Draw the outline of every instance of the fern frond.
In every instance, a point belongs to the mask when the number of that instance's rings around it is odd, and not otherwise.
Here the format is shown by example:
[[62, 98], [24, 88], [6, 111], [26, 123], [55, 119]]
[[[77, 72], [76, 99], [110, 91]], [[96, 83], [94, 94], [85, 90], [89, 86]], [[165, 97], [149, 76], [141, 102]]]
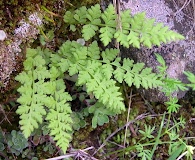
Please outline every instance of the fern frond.
[[122, 17], [120, 17], [122, 28], [127, 30], [128, 29], [130, 28], [131, 20], [132, 16], [131, 18], [130, 10], [126, 10], [122, 12], [121, 12], [120, 16]]
[[21, 104], [17, 110], [16, 113], [20, 114], [20, 121], [21, 129], [23, 132], [25, 137], [28, 138], [35, 128], [38, 128], [38, 124], [43, 122], [42, 121], [42, 117], [47, 114], [44, 108], [44, 98], [46, 97], [47, 91], [42, 88], [36, 87], [44, 83], [44, 80], [50, 76], [50, 75], [45, 68], [45, 63], [44, 59], [40, 56], [38, 55], [37, 51], [32, 49], [28, 49], [27, 51], [27, 55], [28, 59], [25, 61], [24, 66], [24, 72], [21, 73], [15, 78], [24, 85], [19, 88], [18, 91], [21, 95], [21, 96], [17, 101]]
[[168, 67], [166, 65], [165, 61], [161, 55], [155, 53], [155, 57], [156, 55], [157, 60], [160, 64], [162, 66], [157, 66], [157, 67], [159, 71], [163, 78], [164, 76], [165, 78], [166, 71]]
[[[166, 43], [170, 41], [179, 40], [185, 38], [183, 36], [175, 32], [168, 29], [168, 27], [164, 27], [161, 23], [154, 24], [155, 19], [147, 19], [144, 13], [139, 13], [131, 17], [130, 15], [130, 11], [121, 11], [120, 18], [121, 28], [116, 28], [116, 21], [117, 17], [113, 5], [109, 5], [107, 9], [102, 13], [99, 5], [95, 5], [88, 9], [87, 10], [87, 14], [86, 16], [88, 20], [87, 21], [83, 20], [81, 24], [83, 24], [82, 35], [86, 41], [94, 36], [99, 29], [99, 36], [104, 45], [108, 45], [112, 38], [116, 38], [117, 42], [126, 47], [132, 45], [137, 48], [140, 48], [141, 44], [150, 48], [154, 45], [158, 45], [159, 46], [162, 42]], [[70, 13], [69, 12], [64, 15], [65, 22], [72, 24], [73, 20], [69, 21], [67, 17]], [[72, 13], [76, 15], [75, 16], [74, 20], [76, 20], [75, 24], [79, 22], [81, 17], [76, 13]], [[80, 13], [83, 15], [86, 10]]]
[[[143, 45], [148, 47], [151, 48], [153, 44], [154, 45], [158, 45], [159, 46], [161, 42], [165, 42], [164, 43], [175, 40], [179, 39], [183, 39], [185, 38], [181, 35], [175, 32], [168, 29], [168, 27], [164, 27], [161, 23], [159, 23], [156, 25], [154, 25], [155, 20], [153, 19], [146, 19], [145, 17], [145, 13], [138, 13], [132, 18], [131, 25], [131, 33], [133, 30], [133, 35], [135, 31], [136, 32], [138, 33], [137, 37], [140, 37], [140, 43], [143, 43]], [[128, 39], [129, 41], [130, 39], [130, 35]]]
[[60, 47], [58, 53], [62, 56], [63, 60], [61, 58], [60, 62], [56, 65], [60, 67], [62, 71], [64, 71], [68, 70], [71, 76], [78, 73], [81, 68], [80, 64], [85, 63], [85, 61], [87, 57], [88, 52], [88, 48], [74, 41], [73, 42], [67, 41]]
[[48, 115], [47, 113], [46, 119], [49, 123], [48, 127], [50, 130], [50, 135], [53, 136], [54, 136], [54, 140], [58, 142], [56, 144], [61, 148], [63, 152], [66, 152], [68, 145], [69, 147], [69, 143], [71, 140], [72, 124], [72, 120], [70, 116], [72, 112], [68, 102], [72, 100], [71, 96], [66, 92], [64, 92], [65, 88], [65, 87], [64, 83], [62, 79], [58, 79], [60, 80], [56, 80], [56, 89], [53, 95], [53, 99], [57, 102], [50, 106], [48, 106], [49, 110]]
[[133, 60], [126, 59], [123, 59], [123, 65], [121, 66], [120, 62], [116, 63], [117, 62], [111, 63], [117, 67], [115, 71], [113, 73], [116, 80], [121, 83], [124, 80], [128, 85], [129, 86], [135, 85], [138, 89], [141, 86], [147, 89], [150, 88], [156, 88], [163, 85], [162, 81], [160, 80], [158, 75], [154, 73], [152, 73], [152, 69], [150, 68], [144, 68], [144, 64], [142, 63], [136, 63], [135, 65]]

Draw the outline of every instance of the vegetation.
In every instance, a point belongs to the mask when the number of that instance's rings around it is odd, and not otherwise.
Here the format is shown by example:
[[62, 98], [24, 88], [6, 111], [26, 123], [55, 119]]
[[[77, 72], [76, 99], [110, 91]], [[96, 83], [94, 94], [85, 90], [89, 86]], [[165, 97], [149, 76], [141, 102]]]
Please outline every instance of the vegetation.
[[[170, 160], [174, 159], [180, 155], [192, 159], [194, 147], [188, 144], [183, 137], [179, 137], [180, 128], [184, 128], [185, 120], [181, 118], [170, 125], [170, 120], [173, 113], [178, 111], [180, 106], [177, 99], [172, 97], [172, 93], [178, 90], [187, 90], [189, 87], [195, 89], [194, 81], [195, 75], [189, 72], [184, 72], [191, 83], [185, 84], [178, 80], [170, 78], [166, 75], [167, 65], [160, 55], [156, 54], [157, 59], [159, 63], [159, 73], [153, 73], [151, 68], [145, 67], [143, 63], [136, 63], [132, 60], [127, 58], [122, 59], [119, 55], [121, 50], [108, 46], [113, 39], [121, 45], [125, 47], [134, 47], [139, 48], [143, 45], [150, 48], [154, 45], [161, 45], [161, 43], [184, 38], [182, 35], [170, 30], [161, 24], [154, 24], [154, 19], [146, 19], [144, 13], [140, 13], [134, 16], [130, 16], [130, 11], [124, 11], [120, 14], [119, 22], [116, 21], [117, 17], [114, 6], [110, 4], [104, 12], [101, 9], [99, 4], [89, 7], [89, 9], [82, 7], [73, 11], [67, 11], [64, 16], [64, 22], [69, 25], [70, 31], [80, 33], [82, 37], [76, 41], [67, 40], [61, 45], [57, 51], [52, 51], [47, 48], [28, 48], [26, 52], [26, 59], [23, 64], [24, 68], [22, 72], [14, 78], [22, 84], [18, 89], [20, 96], [17, 100], [19, 104], [16, 113], [20, 115], [20, 127], [25, 138], [36, 136], [36, 131], [45, 124], [44, 128], [64, 153], [66, 153], [75, 130], [79, 130], [90, 122], [93, 130], [99, 126], [102, 126], [115, 116], [121, 114], [126, 116], [127, 110], [125, 93], [127, 88], [134, 86], [138, 88], [142, 87], [146, 89], [159, 88], [170, 98], [166, 104], [169, 116], [165, 126], [165, 112], [163, 115], [159, 126], [146, 125], [138, 131], [141, 137], [135, 144], [129, 146], [114, 152], [110, 151], [106, 156], [110, 154], [124, 154], [131, 151], [136, 152], [137, 156], [144, 160], [153, 158], [158, 145], [168, 144], [168, 154]], [[82, 102], [87, 99], [86, 107], [78, 111], [70, 104], [76, 98], [68, 92], [69, 88], [66, 81], [71, 81], [79, 91], [79, 98]], [[26, 146], [27, 140], [22, 142], [20, 149], [13, 152], [19, 155]], [[133, 123], [133, 120], [118, 129], [116, 133], [106, 132], [105, 133], [113, 136], [125, 127]], [[20, 132], [13, 132], [12, 139], [16, 138], [20, 139]], [[126, 140], [119, 135], [116, 143], [126, 142]], [[15, 149], [15, 143], [10, 143], [9, 148]], [[163, 141], [164, 135], [168, 136], [168, 140]], [[43, 39], [41, 45], [47, 44]], [[107, 142], [109, 138], [104, 141], [102, 137], [103, 144]], [[100, 47], [102, 42], [105, 47]], [[141, 119], [146, 118], [144, 115]]]

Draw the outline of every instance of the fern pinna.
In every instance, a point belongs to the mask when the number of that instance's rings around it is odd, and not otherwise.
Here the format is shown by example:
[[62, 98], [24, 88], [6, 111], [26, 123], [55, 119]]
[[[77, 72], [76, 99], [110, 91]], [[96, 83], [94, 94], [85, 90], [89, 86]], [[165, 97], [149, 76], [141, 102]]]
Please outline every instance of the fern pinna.
[[[134, 61], [129, 59], [121, 59], [118, 55], [119, 49], [110, 49], [100, 50], [97, 41], [92, 41], [92, 43], [85, 46], [75, 41], [65, 41], [56, 53], [51, 53], [48, 49], [42, 50], [40, 48], [34, 49], [27, 49], [26, 58], [24, 62], [24, 70], [15, 79], [21, 83], [18, 91], [21, 95], [18, 101], [20, 105], [16, 112], [20, 115], [20, 121], [21, 129], [25, 137], [29, 137], [36, 127], [46, 119], [50, 131], [50, 135], [57, 141], [57, 144], [65, 153], [71, 139], [72, 129], [73, 123], [71, 117], [72, 110], [68, 102], [72, 100], [71, 96], [65, 91], [66, 87], [63, 79], [64, 73], [68, 73], [70, 76], [77, 75], [76, 86], [85, 86], [86, 91], [89, 95], [93, 95], [96, 99], [96, 103], [89, 109], [89, 113], [94, 113], [92, 120], [92, 126], [94, 127], [108, 121], [108, 116], [121, 113], [125, 110], [125, 105], [123, 101], [123, 97], [118, 84], [124, 82], [129, 86], [135, 85], [138, 89], [141, 85], [144, 89], [155, 88], [163, 85], [163, 79], [158, 74], [152, 73], [152, 69], [144, 67], [144, 63], [134, 63]], [[95, 5], [90, 8], [82, 7], [72, 12], [67, 11], [64, 17], [65, 22], [69, 23], [72, 31], [76, 30], [76, 24], [83, 25], [82, 30], [82, 36], [86, 41], [90, 39], [99, 31], [99, 36], [105, 47], [114, 37], [122, 45], [128, 47], [132, 45], [139, 48], [141, 43], [146, 46], [150, 47], [153, 45], [160, 45], [160, 42], [166, 42], [170, 40], [182, 39], [182, 36], [159, 24], [154, 27], [154, 20], [146, 20], [144, 14], [138, 14], [131, 18], [129, 10], [121, 12], [121, 28], [116, 28], [116, 14], [113, 6], [109, 5], [107, 9], [102, 12], [99, 5]], [[98, 116], [103, 117], [103, 121], [98, 121]], [[97, 112], [98, 108], [101, 112]], [[103, 109], [99, 109], [101, 106]]]

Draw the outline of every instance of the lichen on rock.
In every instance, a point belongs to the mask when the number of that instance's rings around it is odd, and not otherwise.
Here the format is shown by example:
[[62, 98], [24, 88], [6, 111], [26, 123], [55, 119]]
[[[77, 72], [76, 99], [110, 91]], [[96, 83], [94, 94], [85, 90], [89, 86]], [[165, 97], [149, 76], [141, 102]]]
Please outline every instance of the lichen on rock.
[[31, 39], [35, 40], [36, 39], [39, 32], [38, 26], [42, 25], [42, 19], [39, 17], [37, 12], [30, 14], [29, 18], [28, 16], [28, 21], [21, 20], [20, 24], [22, 25], [20, 26], [14, 30], [14, 35], [8, 35], [8, 38], [7, 43], [4, 41], [0, 42], [0, 87], [1, 91], [3, 91], [2, 87], [3, 88], [4, 88], [8, 85], [12, 72], [15, 71], [16, 63], [16, 59], [18, 55], [21, 51], [20, 44], [21, 46], [22, 42], [25, 42]]

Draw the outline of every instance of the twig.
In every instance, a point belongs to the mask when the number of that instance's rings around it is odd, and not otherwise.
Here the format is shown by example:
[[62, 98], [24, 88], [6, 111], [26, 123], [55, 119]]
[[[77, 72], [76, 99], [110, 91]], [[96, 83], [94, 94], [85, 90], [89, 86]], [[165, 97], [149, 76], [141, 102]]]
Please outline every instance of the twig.
[[[131, 108], [132, 98], [132, 90], [131, 88], [129, 100], [128, 113], [126, 122], [130, 121], [129, 120], [129, 117]], [[125, 148], [126, 140], [127, 132], [128, 126], [125, 127], [125, 133], [124, 142], [124, 146]]]
[[[185, 7], [189, 4], [191, 0], [187, 1], [189, 0], [186, 0], [182, 7], [177, 11], [174, 13], [174, 16], [178, 14], [178, 13], [184, 9], [184, 7]], [[175, 4], [175, 1], [174, 2]]]
[[0, 124], [5, 120], [7, 120], [10, 125], [12, 125], [8, 118], [7, 119], [7, 115], [6, 115], [4, 110], [1, 104], [0, 105], [0, 112], [2, 112], [4, 116], [4, 118], [0, 123]]
[[149, 115], [146, 113], [147, 114], [142, 114], [138, 116], [133, 120], [130, 121], [123, 126], [118, 129], [112, 133], [112, 134], [108, 136], [104, 142], [97, 150], [98, 151], [95, 151], [93, 155], [94, 155], [101, 149], [105, 146], [107, 141], [117, 133], [121, 130], [127, 126], [131, 125], [130, 124], [135, 122], [135, 121], [143, 119], [149, 116], [153, 116], [154, 115]]
[[91, 157], [91, 155], [90, 155], [84, 151], [87, 151], [95, 148], [93, 147], [88, 147], [88, 148], [81, 150], [76, 150], [64, 155], [52, 158], [46, 159], [47, 160], [59, 160], [64, 158], [68, 158], [72, 157], [79, 158], [87, 160], [87, 159], [90, 160], [99, 160], [93, 157]]

